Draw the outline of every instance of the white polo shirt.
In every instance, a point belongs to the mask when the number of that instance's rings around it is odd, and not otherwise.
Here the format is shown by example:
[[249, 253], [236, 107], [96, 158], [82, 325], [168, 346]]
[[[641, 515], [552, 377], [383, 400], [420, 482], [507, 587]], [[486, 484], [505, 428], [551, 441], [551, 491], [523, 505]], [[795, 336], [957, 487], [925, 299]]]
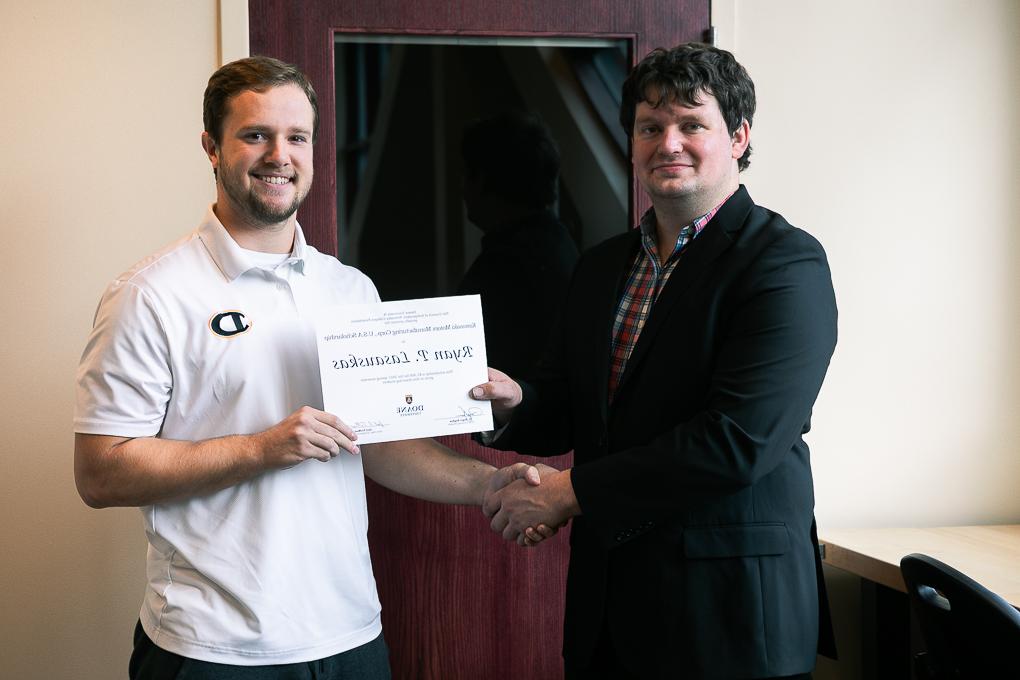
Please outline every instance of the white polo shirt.
[[[303, 405], [323, 408], [313, 325], [316, 313], [329, 305], [378, 301], [377, 291], [368, 277], [307, 245], [298, 226], [292, 254], [279, 265], [263, 269], [231, 238], [210, 209], [197, 231], [135, 265], [111, 284], [101, 300], [77, 376], [76, 433], [191, 440], [257, 432], [269, 428]], [[361, 458], [344, 453], [327, 463], [308, 461], [289, 469], [267, 472], [247, 482], [204, 496], [141, 508], [149, 543], [147, 561], [148, 586], [139, 618], [147, 634], [160, 647], [191, 658], [238, 665], [295, 663], [323, 658], [371, 641], [381, 633], [380, 608], [369, 556], [364, 479]]]

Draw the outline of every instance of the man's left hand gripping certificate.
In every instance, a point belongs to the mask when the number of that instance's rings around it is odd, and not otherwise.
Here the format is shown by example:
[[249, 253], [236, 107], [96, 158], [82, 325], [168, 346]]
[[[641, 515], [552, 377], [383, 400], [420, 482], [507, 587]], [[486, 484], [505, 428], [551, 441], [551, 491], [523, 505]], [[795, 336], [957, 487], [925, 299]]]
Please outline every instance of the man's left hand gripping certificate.
[[493, 430], [491, 404], [469, 398], [469, 389], [488, 380], [480, 296], [470, 295], [339, 306], [325, 309], [317, 324], [317, 339], [324, 408], [354, 429], [359, 444]]

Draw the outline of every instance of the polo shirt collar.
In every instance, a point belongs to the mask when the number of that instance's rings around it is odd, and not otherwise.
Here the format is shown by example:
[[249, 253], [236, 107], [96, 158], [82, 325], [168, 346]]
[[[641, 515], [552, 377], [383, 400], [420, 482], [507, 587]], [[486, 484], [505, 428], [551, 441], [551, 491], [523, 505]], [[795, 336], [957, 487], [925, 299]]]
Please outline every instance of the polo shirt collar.
[[[257, 266], [229, 234], [218, 219], [210, 205], [198, 230], [198, 235], [218, 267], [226, 278], [231, 281]], [[291, 266], [298, 272], [305, 273], [308, 261], [309, 248], [299, 224], [295, 223], [295, 232], [294, 243], [290, 256], [283, 264]]]

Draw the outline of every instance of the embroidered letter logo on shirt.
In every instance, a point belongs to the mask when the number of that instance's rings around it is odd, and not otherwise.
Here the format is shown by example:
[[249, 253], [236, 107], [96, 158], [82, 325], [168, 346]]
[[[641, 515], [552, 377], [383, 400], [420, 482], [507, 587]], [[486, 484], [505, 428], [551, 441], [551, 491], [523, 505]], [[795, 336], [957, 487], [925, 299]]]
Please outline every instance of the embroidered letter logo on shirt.
[[209, 322], [209, 327], [212, 332], [222, 337], [232, 337], [245, 332], [251, 328], [250, 324], [243, 313], [238, 311], [226, 311], [214, 315]]

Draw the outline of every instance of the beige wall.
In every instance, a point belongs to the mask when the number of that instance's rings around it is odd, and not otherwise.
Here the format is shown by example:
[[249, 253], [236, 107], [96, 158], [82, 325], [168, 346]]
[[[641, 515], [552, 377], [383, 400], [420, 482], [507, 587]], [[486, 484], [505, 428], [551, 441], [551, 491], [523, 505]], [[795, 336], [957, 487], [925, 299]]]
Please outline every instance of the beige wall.
[[[816, 411], [812, 446], [822, 527], [1020, 521], [1020, 503], [1014, 490], [1020, 478], [1020, 279], [1017, 275], [1020, 206], [1015, 198], [1020, 7], [1014, 0], [821, 3], [808, 0], [714, 0], [721, 41], [747, 65], [759, 89], [759, 112], [752, 134], [757, 154], [745, 179], [754, 197], [815, 234], [829, 251], [841, 313], [841, 341]], [[97, 0], [87, 3], [3, 1], [0, 5], [0, 52], [8, 71], [0, 117], [4, 153], [0, 168], [0, 233], [6, 254], [0, 296], [4, 332], [0, 408], [3, 425], [0, 524], [0, 676], [15, 678], [122, 678], [143, 585], [144, 540], [136, 510], [89, 511], [75, 494], [71, 469], [72, 378], [99, 294], [110, 277], [192, 226], [213, 194], [211, 178], [198, 144], [202, 85], [219, 60], [219, 11], [224, 10], [224, 56], [237, 56], [243, 1], [167, 3]], [[841, 636], [854, 627], [854, 584], [836, 578]], [[822, 669], [825, 677], [855, 678], [853, 659]]]
[[2, 420], [0, 518], [0, 677], [21, 680], [102, 680], [125, 677], [132, 632], [142, 594], [145, 541], [137, 509], [91, 511], [77, 498], [72, 475], [73, 376], [99, 296], [108, 281], [143, 255], [193, 227], [214, 194], [211, 174], [199, 144], [203, 84], [217, 64], [217, 0], [180, 2], [5, 0], [0, 5], [0, 55], [5, 65], [0, 123], [0, 206], [0, 236], [5, 260], [0, 272], [0, 316], [3, 320], [0, 416]]
[[[755, 199], [817, 236], [828, 251], [840, 313], [840, 341], [816, 408], [811, 435], [819, 527], [919, 526], [1020, 521], [1020, 300], [1020, 203], [1018, 191], [1020, 48], [1020, 4], [1012, 0], [861, 0], [837, 3], [808, 0], [714, 0], [713, 12], [723, 46], [734, 51], [755, 81], [759, 102], [751, 139], [756, 153], [744, 180]], [[828, 574], [843, 662], [821, 665], [817, 678], [859, 678], [859, 581], [833, 569]]]
[[745, 179], [754, 197], [818, 236], [829, 254], [840, 311], [840, 341], [816, 411], [812, 436], [819, 521], [834, 527], [1020, 521], [1020, 354], [1015, 350], [1020, 338], [1020, 203], [1017, 190], [1020, 5], [1013, 0], [861, 1], [850, 3], [738, 0], [734, 49], [755, 80], [760, 100], [752, 137], [756, 155]]

